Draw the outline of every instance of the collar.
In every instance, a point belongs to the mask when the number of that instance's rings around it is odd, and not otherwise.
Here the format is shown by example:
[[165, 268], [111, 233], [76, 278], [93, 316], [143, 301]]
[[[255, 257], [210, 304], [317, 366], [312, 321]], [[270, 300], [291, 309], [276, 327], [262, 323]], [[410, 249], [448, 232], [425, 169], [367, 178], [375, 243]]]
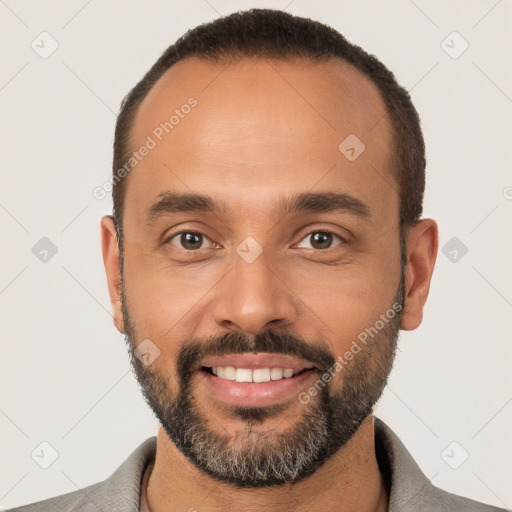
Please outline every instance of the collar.
[[[376, 454], [380, 469], [388, 486], [389, 504], [388, 512], [408, 512], [417, 500], [437, 490], [423, 473], [406, 448], [394, 432], [380, 418], [374, 417], [375, 423], [375, 442]], [[142, 443], [115, 472], [112, 476], [105, 481], [105, 496], [111, 496], [115, 501], [115, 506], [119, 507], [120, 496], [129, 510], [139, 510], [141, 499], [141, 491], [145, 470], [155, 459], [157, 442], [155, 437], [151, 437]], [[108, 510], [110, 504], [106, 503], [104, 508]], [[112, 509], [117, 509], [112, 502]]]
[[414, 504], [419, 498], [430, 494], [436, 489], [430, 481], [424, 474], [412, 456], [394, 432], [380, 419], [374, 416], [375, 446], [378, 463], [388, 487], [389, 505], [388, 512], [405, 512], [414, 509]]

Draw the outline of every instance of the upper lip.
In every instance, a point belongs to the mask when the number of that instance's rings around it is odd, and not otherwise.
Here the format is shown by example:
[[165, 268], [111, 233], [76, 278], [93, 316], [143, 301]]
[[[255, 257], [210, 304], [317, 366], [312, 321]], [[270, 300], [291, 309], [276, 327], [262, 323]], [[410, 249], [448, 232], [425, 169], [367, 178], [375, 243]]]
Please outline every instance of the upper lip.
[[232, 366], [238, 368], [252, 369], [265, 368], [272, 368], [293, 369], [296, 373], [305, 369], [313, 369], [314, 365], [305, 361], [290, 356], [268, 353], [244, 353], [242, 354], [229, 354], [218, 356], [212, 356], [204, 358], [200, 363], [200, 366], [209, 367], [223, 367]]

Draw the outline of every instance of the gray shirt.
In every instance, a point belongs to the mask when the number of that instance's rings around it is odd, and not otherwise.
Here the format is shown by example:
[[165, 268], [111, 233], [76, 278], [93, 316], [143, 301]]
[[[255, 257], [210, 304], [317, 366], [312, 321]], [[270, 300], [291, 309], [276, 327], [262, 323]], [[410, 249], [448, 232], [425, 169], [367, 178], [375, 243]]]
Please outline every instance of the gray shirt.
[[[446, 492], [434, 486], [421, 470], [411, 455], [396, 435], [382, 420], [375, 418], [375, 435], [376, 453], [380, 469], [390, 489], [390, 502], [388, 512], [497, 512], [506, 510], [484, 504]], [[9, 512], [139, 512], [141, 505], [141, 488], [145, 470], [154, 460], [156, 451], [156, 437], [152, 437], [143, 442], [122, 464], [112, 475], [105, 480], [80, 490], [32, 504], [12, 509]]]

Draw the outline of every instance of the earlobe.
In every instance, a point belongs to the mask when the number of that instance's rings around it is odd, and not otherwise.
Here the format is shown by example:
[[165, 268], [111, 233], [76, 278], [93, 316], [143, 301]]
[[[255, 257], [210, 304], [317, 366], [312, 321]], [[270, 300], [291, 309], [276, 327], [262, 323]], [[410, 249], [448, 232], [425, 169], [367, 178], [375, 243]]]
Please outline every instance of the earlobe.
[[423, 317], [423, 308], [429, 293], [430, 285], [438, 250], [438, 230], [436, 222], [431, 219], [423, 219], [409, 230], [406, 240], [407, 261], [405, 269], [404, 302], [404, 311], [401, 322], [401, 328], [405, 330], [414, 330], [421, 324]]
[[102, 246], [103, 260], [105, 268], [109, 293], [113, 314], [113, 320], [116, 327], [120, 333], [124, 333], [124, 322], [121, 305], [121, 293], [122, 289], [121, 282], [121, 272], [119, 256], [119, 251], [115, 226], [112, 216], [107, 215], [102, 217], [100, 225]]

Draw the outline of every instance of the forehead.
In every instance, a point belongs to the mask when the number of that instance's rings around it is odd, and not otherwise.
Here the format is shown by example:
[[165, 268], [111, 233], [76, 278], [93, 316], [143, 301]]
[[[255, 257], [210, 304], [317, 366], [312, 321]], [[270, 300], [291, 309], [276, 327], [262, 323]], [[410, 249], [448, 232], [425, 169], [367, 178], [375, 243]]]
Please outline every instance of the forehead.
[[[392, 168], [392, 132], [384, 103], [376, 86], [366, 77], [351, 66], [337, 59], [314, 63], [300, 58], [290, 61], [248, 58], [237, 61], [216, 63], [196, 58], [188, 58], [171, 67], [154, 86], [139, 107], [132, 126], [131, 145], [134, 151], [151, 141], [152, 148], [130, 174], [126, 192], [125, 213], [133, 206], [138, 213], [145, 210], [163, 190], [205, 193], [242, 204], [256, 200], [261, 207], [272, 201], [273, 194], [300, 193], [316, 187], [350, 193], [374, 204], [379, 210], [397, 205], [397, 189]], [[356, 154], [365, 149], [355, 160], [347, 157], [354, 154], [342, 152], [355, 148]]]

